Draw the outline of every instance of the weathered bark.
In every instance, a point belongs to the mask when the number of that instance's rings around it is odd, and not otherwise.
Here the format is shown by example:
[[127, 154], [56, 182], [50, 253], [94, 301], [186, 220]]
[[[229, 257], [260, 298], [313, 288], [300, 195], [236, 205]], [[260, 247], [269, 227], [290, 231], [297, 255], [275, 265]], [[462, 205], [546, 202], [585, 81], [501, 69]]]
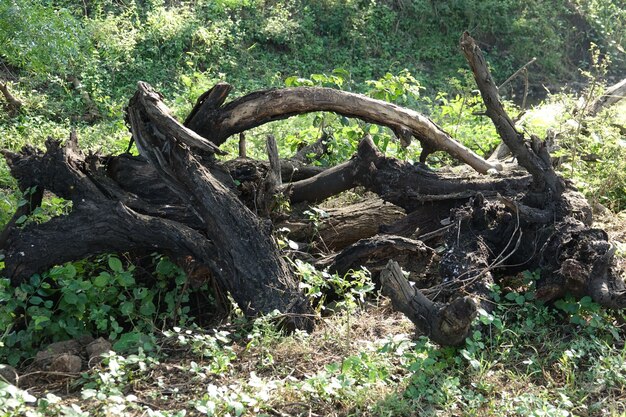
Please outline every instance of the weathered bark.
[[444, 345], [457, 345], [462, 344], [469, 332], [471, 324], [476, 314], [475, 302], [469, 297], [460, 297], [447, 304], [431, 302], [421, 291], [410, 285], [404, 276], [398, 263], [390, 260], [386, 268], [381, 273], [381, 280], [386, 293], [391, 299], [394, 307], [405, 314], [416, 326], [421, 332], [437, 343]]
[[[137, 92], [131, 101], [128, 110], [130, 124], [139, 148], [146, 151], [141, 154], [147, 158], [177, 195], [186, 196], [205, 225], [205, 231], [216, 247], [215, 257], [226, 265], [214, 272], [221, 281], [222, 287], [231, 292], [235, 291], [242, 295], [237, 301], [248, 314], [268, 313], [274, 309], [293, 315], [291, 319], [299, 327], [311, 327], [308, 319], [294, 316], [309, 312], [291, 272], [279, 253], [275, 243], [258, 218], [251, 212], [219, 181], [183, 147], [183, 143], [192, 146], [197, 146], [196, 142], [206, 145], [207, 140], [199, 137], [181, 126], [175, 130], [169, 131], [170, 123], [163, 123], [167, 119], [160, 112], [155, 114], [160, 120], [153, 120], [154, 110], [163, 108], [160, 98], [148, 84], [139, 83]], [[167, 157], [160, 153], [158, 149], [168, 149]], [[157, 128], [160, 132], [148, 130]]]
[[[469, 334], [471, 321], [479, 306], [489, 311], [489, 286], [497, 281], [498, 274], [512, 274], [524, 270], [541, 270], [541, 276], [537, 284], [537, 298], [549, 302], [568, 293], [579, 297], [590, 295], [595, 301], [608, 308], [626, 308], [626, 286], [615, 269], [613, 259], [615, 248], [608, 242], [606, 233], [596, 229], [590, 229], [591, 215], [588, 204], [554, 172], [547, 149], [536, 137], [528, 141], [515, 128], [514, 123], [504, 110], [481, 52], [470, 36], [466, 33], [462, 36], [461, 45], [472, 70], [491, 119], [503, 141], [524, 168], [532, 175], [533, 183], [521, 197], [491, 196], [476, 192], [468, 204], [452, 210], [450, 224], [446, 231], [446, 249], [439, 264], [440, 283], [421, 291], [411, 287], [403, 276], [398, 264], [391, 262], [381, 273], [381, 280], [395, 307], [404, 312], [420, 330], [441, 344], [459, 344]], [[448, 304], [435, 304], [431, 299], [437, 297]], [[395, 229], [411, 231], [404, 224]], [[398, 181], [388, 181], [396, 186]], [[468, 294], [459, 299], [459, 294]]]
[[518, 160], [519, 164], [527, 170], [533, 176], [534, 184], [540, 192], [546, 187], [552, 194], [554, 198], [558, 198], [564, 189], [564, 183], [557, 175], [552, 167], [549, 154], [544, 145], [535, 137], [528, 143], [523, 134], [517, 131], [515, 124], [507, 114], [499, 98], [497, 88], [489, 71], [481, 51], [471, 36], [466, 32], [462, 35], [461, 44], [462, 49], [473, 73], [484, 103], [487, 108], [487, 114], [493, 122], [500, 137]]
[[321, 268], [328, 268], [330, 272], [337, 273], [342, 276], [351, 270], [357, 270], [365, 266], [376, 280], [391, 258], [401, 264], [405, 271], [412, 273], [409, 279], [417, 284], [418, 288], [427, 288], [439, 282], [437, 271], [437, 266], [439, 259], [434, 250], [420, 241], [392, 235], [379, 235], [366, 239], [362, 239], [346, 248], [339, 253], [321, 259], [315, 264]]
[[286, 220], [276, 223], [277, 229], [286, 228], [290, 230], [287, 235], [289, 239], [299, 242], [314, 242], [317, 249], [324, 252], [340, 250], [359, 240], [371, 237], [377, 234], [384, 225], [390, 224], [404, 217], [404, 210], [392, 204], [386, 203], [380, 199], [369, 198], [360, 202], [337, 208], [324, 208], [318, 218], [312, 219], [308, 216], [301, 213]]
[[361, 185], [378, 195], [385, 200], [404, 208], [409, 213], [427, 202], [445, 200], [466, 199], [480, 192], [493, 195], [497, 193], [511, 193], [525, 189], [528, 182], [527, 177], [513, 174], [505, 178], [475, 177], [459, 178], [455, 176], [437, 173], [421, 166], [386, 157], [377, 149], [371, 138], [367, 136], [359, 144], [357, 154], [350, 160], [327, 170], [311, 178], [285, 185], [283, 191], [289, 195], [292, 202], [296, 203], [301, 201], [318, 202], [338, 193]]
[[[311, 329], [308, 304], [299, 292], [297, 285], [266, 228], [210, 171], [199, 163], [187, 150], [185, 143], [208, 150], [204, 137], [196, 144], [196, 138], [168, 116], [158, 96], [146, 84], [141, 84], [129, 107], [129, 117], [136, 143], [171, 190], [169, 196], [177, 196], [186, 203], [195, 219], [197, 230], [182, 223], [158, 217], [159, 212], [157, 208], [149, 216], [138, 213], [119, 201], [125, 200], [131, 203], [138, 197], [128, 192], [100, 171], [78, 150], [75, 136], [62, 148], [58, 142], [48, 141], [46, 154], [27, 150], [21, 155], [6, 153], [13, 175], [23, 183], [30, 183], [51, 190], [75, 203], [70, 215], [55, 218], [45, 224], [10, 230], [5, 247], [5, 272], [15, 283], [53, 265], [97, 253], [113, 251], [160, 250], [176, 259], [190, 256], [205, 266], [222, 291], [229, 291], [247, 316], [268, 313], [277, 309], [285, 314], [285, 325]], [[150, 207], [145, 201], [141, 201], [141, 208]], [[59, 240], [67, 243], [59, 246]]]
[[220, 107], [229, 90], [223, 83], [214, 86], [215, 92], [210, 91], [205, 94], [210, 97], [214, 94], [220, 97], [219, 101], [206, 101], [197, 105], [193, 112], [184, 125], [219, 145], [232, 135], [272, 121], [283, 119], [300, 114], [319, 111], [330, 111], [349, 117], [355, 117], [388, 127], [395, 131], [407, 130], [428, 149], [445, 151], [454, 157], [468, 164], [478, 171], [484, 173], [491, 169], [498, 170], [500, 165], [489, 163], [469, 149], [454, 140], [431, 120], [417, 112], [382, 101], [369, 98], [362, 95], [325, 88], [304, 87], [268, 90], [255, 92], [240, 98]]

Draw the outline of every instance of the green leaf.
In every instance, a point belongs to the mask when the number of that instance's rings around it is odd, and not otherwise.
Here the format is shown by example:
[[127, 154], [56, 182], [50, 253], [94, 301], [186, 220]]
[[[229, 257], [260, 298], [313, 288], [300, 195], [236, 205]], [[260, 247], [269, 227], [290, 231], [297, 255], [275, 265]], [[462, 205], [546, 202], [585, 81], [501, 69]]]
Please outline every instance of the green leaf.
[[130, 301], [126, 301], [120, 305], [120, 311], [123, 315], [127, 316], [131, 314], [134, 310], [134, 303]]
[[[31, 276], [30, 280], [30, 284], [34, 286], [35, 287], [39, 286], [39, 285], [41, 282], [41, 277], [39, 274], [35, 274]], [[2, 259], [1, 257], [0, 260]], [[1, 254], [0, 256], [2, 256]]]
[[74, 305], [78, 302], [78, 297], [76, 293], [67, 291], [69, 292], [67, 292], [64, 294], [63, 299], [67, 304]]
[[105, 286], [109, 283], [111, 278], [110, 274], [106, 273], [107, 272], [102, 272], [101, 274], [94, 278], [93, 283], [93, 285], [100, 288]]
[[177, 269], [175, 264], [168, 259], [164, 258], [161, 258], [157, 264], [156, 268], [156, 272], [161, 275], [168, 277], [171, 277], [176, 270]]
[[109, 267], [112, 271], [120, 273], [124, 272], [123, 265], [120, 259], [116, 257], [111, 256], [110, 258], [109, 256], [108, 263]]
[[113, 350], [116, 352], [122, 352], [127, 351], [134, 347], [138, 346], [143, 334], [136, 332], [132, 332], [130, 333], [126, 333], [121, 335], [119, 339], [113, 346]]
[[121, 286], [126, 287], [133, 285], [135, 281], [131, 273], [125, 272], [116, 275], [116, 278], [118, 282]]
[[75, 277], [77, 273], [77, 271], [74, 265], [70, 263], [66, 265], [65, 265], [62, 270], [63, 276], [68, 279], [71, 279]]
[[156, 310], [156, 308], [152, 301], [145, 303], [140, 307], [140, 314], [144, 315], [145, 316], [150, 316], [154, 314]]
[[42, 298], [37, 296], [34, 296], [30, 298], [30, 304], [35, 305], [39, 305], [43, 303], [43, 299]]
[[148, 290], [145, 288], [136, 288], [134, 289], [133, 290], [133, 295], [136, 300], [141, 300], [145, 298], [148, 294]]

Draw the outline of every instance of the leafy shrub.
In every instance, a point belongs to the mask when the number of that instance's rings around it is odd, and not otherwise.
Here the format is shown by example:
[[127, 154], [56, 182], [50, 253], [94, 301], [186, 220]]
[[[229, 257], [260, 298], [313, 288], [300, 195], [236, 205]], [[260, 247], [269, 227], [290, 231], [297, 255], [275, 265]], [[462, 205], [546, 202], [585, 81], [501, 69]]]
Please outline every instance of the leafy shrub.
[[119, 258], [111, 255], [102, 257], [93, 262], [82, 261], [58, 266], [43, 274], [36, 274], [16, 288], [11, 286], [7, 279], [0, 280], [0, 302], [4, 306], [0, 311], [0, 325], [5, 331], [0, 337], [0, 360], [13, 364], [31, 356], [42, 344], [86, 335], [106, 337], [118, 343], [116, 347], [122, 350], [137, 344], [147, 349], [154, 347], [149, 336], [166, 324], [184, 325], [190, 320], [189, 293], [184, 290], [186, 277], [180, 269], [166, 258], [155, 256], [154, 261], [156, 278], [154, 285], [146, 286], [136, 280], [134, 266], [125, 267]]

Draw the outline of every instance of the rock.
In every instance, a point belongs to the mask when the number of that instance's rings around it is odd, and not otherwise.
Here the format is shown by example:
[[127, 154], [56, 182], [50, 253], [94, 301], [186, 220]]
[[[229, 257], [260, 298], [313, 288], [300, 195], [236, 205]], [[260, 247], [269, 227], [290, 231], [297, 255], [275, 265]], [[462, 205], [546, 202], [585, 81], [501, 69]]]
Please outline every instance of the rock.
[[[89, 335], [85, 335], [76, 339], [52, 343], [42, 350], [37, 353], [33, 362], [34, 367], [40, 370], [48, 370], [54, 361], [59, 357], [63, 355], [69, 355], [79, 357], [84, 353], [85, 347], [94, 341], [93, 337]], [[71, 371], [62, 371], [66, 373]]]
[[89, 361], [89, 366], [95, 365], [99, 363], [101, 359], [101, 355], [108, 352], [112, 350], [112, 346], [110, 342], [105, 339], [101, 337], [88, 344], [85, 349], [88, 355]]
[[82, 361], [80, 357], [73, 354], [65, 353], [56, 357], [52, 360], [48, 369], [49, 371], [67, 373], [79, 373], [82, 368]]
[[79, 355], [82, 350], [82, 347], [79, 341], [74, 340], [65, 341], [52, 343], [43, 350], [38, 352], [35, 357], [33, 365], [37, 368], [44, 370], [48, 368], [54, 359], [62, 354]]
[[13, 385], [17, 385], [17, 384], [19, 377], [17, 372], [16, 369], [8, 365], [4, 364], [0, 364], [0, 380], [3, 380]]

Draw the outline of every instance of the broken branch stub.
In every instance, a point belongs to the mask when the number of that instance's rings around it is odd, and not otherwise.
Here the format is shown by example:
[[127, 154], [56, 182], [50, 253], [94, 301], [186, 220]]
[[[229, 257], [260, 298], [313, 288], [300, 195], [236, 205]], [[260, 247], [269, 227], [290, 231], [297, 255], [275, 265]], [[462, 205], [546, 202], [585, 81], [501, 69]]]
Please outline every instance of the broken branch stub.
[[420, 290], [413, 287], [404, 276], [398, 263], [391, 259], [381, 273], [381, 282], [383, 286], [383, 290], [390, 298], [394, 307], [406, 315], [416, 326], [421, 332], [435, 342], [444, 345], [460, 345], [469, 334], [472, 322], [476, 315], [476, 303], [469, 297], [463, 297], [457, 298], [446, 304], [431, 302]]

